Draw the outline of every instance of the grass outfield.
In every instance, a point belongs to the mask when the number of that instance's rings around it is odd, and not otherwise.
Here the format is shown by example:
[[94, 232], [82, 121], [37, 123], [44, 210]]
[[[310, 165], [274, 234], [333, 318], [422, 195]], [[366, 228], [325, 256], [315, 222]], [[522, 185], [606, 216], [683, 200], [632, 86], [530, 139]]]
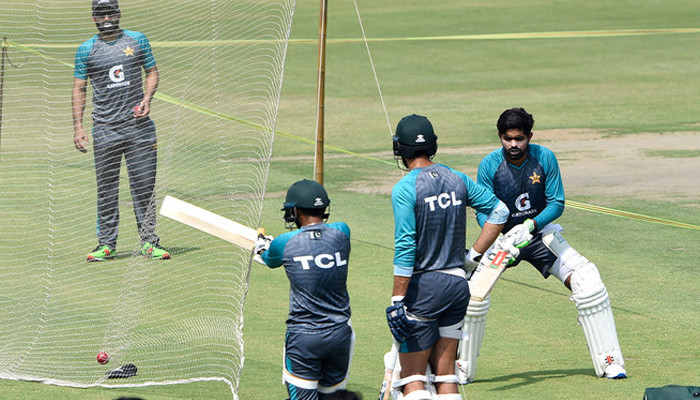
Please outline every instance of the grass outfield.
[[[474, 147], [497, 148], [494, 123], [502, 109], [522, 105], [535, 115], [537, 130], [596, 131], [607, 137], [638, 136], [642, 133], [697, 132], [700, 121], [696, 110], [700, 100], [700, 54], [696, 51], [700, 28], [697, 21], [700, 5], [694, 0], [678, 0], [672, 8], [664, 1], [532, 1], [496, 0], [480, 2], [411, 0], [398, 2], [361, 1], [359, 5], [368, 38], [376, 39], [370, 45], [392, 128], [403, 115], [414, 112], [430, 116], [440, 140], [437, 160], [474, 175], [481, 156], [469, 150]], [[596, 378], [569, 293], [554, 279], [544, 281], [527, 264], [508, 271], [494, 291], [476, 382], [465, 387], [469, 399], [639, 399], [645, 388], [670, 384], [697, 385], [700, 366], [700, 298], [697, 294], [700, 231], [568, 208], [560, 220], [569, 243], [599, 266], [611, 298], [619, 335], [630, 378], [619, 382]], [[390, 154], [390, 136], [364, 46], [360, 41], [333, 41], [362, 37], [351, 0], [330, 4], [326, 82], [326, 144], [367, 156], [361, 157], [328, 151], [325, 182], [332, 200], [331, 221], [347, 221], [353, 235], [349, 286], [357, 341], [348, 389], [361, 392], [366, 400], [376, 398], [383, 374], [382, 357], [391, 343], [383, 311], [388, 302], [392, 283], [393, 225], [389, 195], [392, 184], [401, 177]], [[284, 272], [253, 265], [244, 317], [245, 363], [238, 392], [242, 400], [285, 399], [286, 391], [280, 383], [283, 340], [289, 285]], [[309, 139], [314, 137], [318, 3], [305, 1], [297, 5], [291, 39], [311, 39], [290, 42], [277, 127], [279, 131]], [[113, 399], [124, 396], [146, 399], [230, 399], [229, 387], [215, 383], [124, 389], [71, 389], [28, 382], [0, 381], [0, 397], [24, 399]], [[313, 177], [313, 146], [291, 136], [276, 136], [262, 221], [269, 234], [284, 232], [280, 209], [285, 189], [295, 180]], [[653, 198], [638, 197], [636, 192], [608, 194], [604, 190], [590, 191], [569, 183], [563, 176], [568, 199], [700, 226], [700, 200], [661, 192]], [[648, 150], [642, 141], [634, 145], [656, 158], [671, 158], [693, 170], [700, 167], [699, 152], [673, 146], [661, 152]], [[476, 237], [476, 223], [468, 220], [468, 237]], [[162, 102], [156, 100], [152, 108], [156, 122]], [[153, 41], [159, 35], [145, 31]]]

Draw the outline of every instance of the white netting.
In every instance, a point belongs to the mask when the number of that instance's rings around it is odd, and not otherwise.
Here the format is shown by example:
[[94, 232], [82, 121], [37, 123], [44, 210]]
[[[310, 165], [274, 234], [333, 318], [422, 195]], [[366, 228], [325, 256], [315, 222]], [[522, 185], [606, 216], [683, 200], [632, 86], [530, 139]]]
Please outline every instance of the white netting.
[[[98, 33], [91, 19], [90, 0], [0, 0], [0, 37], [6, 37], [0, 145], [0, 378], [34, 380], [74, 386], [148, 384], [213, 379], [228, 382], [236, 398], [239, 373], [243, 363], [242, 308], [247, 285], [250, 254], [242, 249], [160, 216], [156, 231], [173, 259], [159, 262], [142, 258], [125, 165], [122, 164], [120, 191], [121, 218], [116, 259], [88, 264], [85, 257], [96, 245], [96, 187], [92, 148], [86, 155], [75, 150], [70, 102], [76, 46]], [[160, 85], [150, 111], [157, 128], [158, 148], [157, 205], [167, 193], [252, 227], [259, 222], [272, 142], [294, 0], [179, 0], [120, 0], [122, 28], [142, 32], [150, 39], [160, 75]], [[127, 363], [138, 365], [138, 375], [127, 380], [105, 379], [105, 371]], [[105, 366], [96, 363], [96, 354], [104, 349], [113, 359]], [[89, 133], [92, 92], [89, 88], [84, 122]]]

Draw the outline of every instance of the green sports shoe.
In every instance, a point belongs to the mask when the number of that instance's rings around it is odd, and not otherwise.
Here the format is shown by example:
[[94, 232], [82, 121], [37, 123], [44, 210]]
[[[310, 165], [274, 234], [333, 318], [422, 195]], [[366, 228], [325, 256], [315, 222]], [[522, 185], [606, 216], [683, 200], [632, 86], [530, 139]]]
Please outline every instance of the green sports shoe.
[[87, 255], [87, 261], [90, 262], [103, 261], [107, 259], [113, 258], [115, 256], [116, 250], [106, 245], [98, 245], [92, 252]]
[[166, 250], [161, 248], [157, 245], [153, 245], [149, 242], [146, 242], [142, 247], [142, 255], [148, 257], [155, 259], [170, 259], [170, 254]]

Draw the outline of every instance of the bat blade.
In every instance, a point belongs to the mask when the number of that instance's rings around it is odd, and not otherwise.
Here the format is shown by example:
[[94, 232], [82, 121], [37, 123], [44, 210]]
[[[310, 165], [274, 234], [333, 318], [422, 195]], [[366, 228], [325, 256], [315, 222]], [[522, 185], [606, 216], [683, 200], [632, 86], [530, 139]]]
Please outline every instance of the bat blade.
[[246, 226], [214, 213], [174, 197], [166, 195], [161, 206], [160, 214], [167, 217], [239, 246], [246, 249], [252, 250], [259, 235], [259, 231]]
[[469, 282], [471, 298], [480, 301], [484, 301], [491, 291], [500, 276], [507, 266], [509, 259], [509, 253], [503, 250], [499, 250], [491, 257], [484, 257], [479, 264]]
[[380, 391], [378, 400], [390, 400], [392, 387], [393, 373], [395, 368], [396, 362], [398, 355], [398, 345], [395, 341], [392, 346], [391, 351], [385, 354], [384, 357], [385, 373]]

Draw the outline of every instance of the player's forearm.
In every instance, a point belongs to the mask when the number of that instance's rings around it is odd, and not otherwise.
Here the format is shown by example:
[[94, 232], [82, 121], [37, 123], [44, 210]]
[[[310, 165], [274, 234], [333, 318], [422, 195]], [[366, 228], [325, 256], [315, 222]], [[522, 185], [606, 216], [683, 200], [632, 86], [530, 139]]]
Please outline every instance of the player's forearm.
[[565, 195], [560, 172], [556, 159], [552, 153], [549, 157], [543, 160], [545, 169], [546, 183], [545, 193], [546, 199], [546, 206], [534, 219], [537, 229], [542, 228], [560, 217], [563, 213], [565, 205]]
[[504, 224], [493, 224], [486, 222], [484, 225], [480, 234], [474, 243], [472, 247], [478, 252], [482, 254], [485, 253], [501, 232]]
[[283, 253], [287, 240], [283, 239], [277, 238], [270, 243], [270, 247], [265, 251], [261, 254], [261, 258], [269, 268], [277, 268], [283, 265], [284, 262], [283, 257]]
[[564, 202], [556, 201], [547, 205], [544, 210], [537, 215], [533, 220], [535, 221], [536, 231], [543, 227], [552, 222], [558, 218], [563, 214], [564, 206]]
[[409, 284], [411, 277], [394, 276], [394, 283], [392, 293], [392, 297], [397, 296], [404, 296], [406, 295]]
[[157, 69], [158, 68], [154, 66], [146, 71], [146, 76], [144, 88], [144, 101], [146, 104], [150, 104], [156, 92], [159, 82], [159, 74]]
[[72, 91], [72, 97], [71, 101], [72, 107], [72, 112], [74, 129], [82, 128], [83, 116], [86, 103], [86, 87], [79, 85], [75, 85]]

